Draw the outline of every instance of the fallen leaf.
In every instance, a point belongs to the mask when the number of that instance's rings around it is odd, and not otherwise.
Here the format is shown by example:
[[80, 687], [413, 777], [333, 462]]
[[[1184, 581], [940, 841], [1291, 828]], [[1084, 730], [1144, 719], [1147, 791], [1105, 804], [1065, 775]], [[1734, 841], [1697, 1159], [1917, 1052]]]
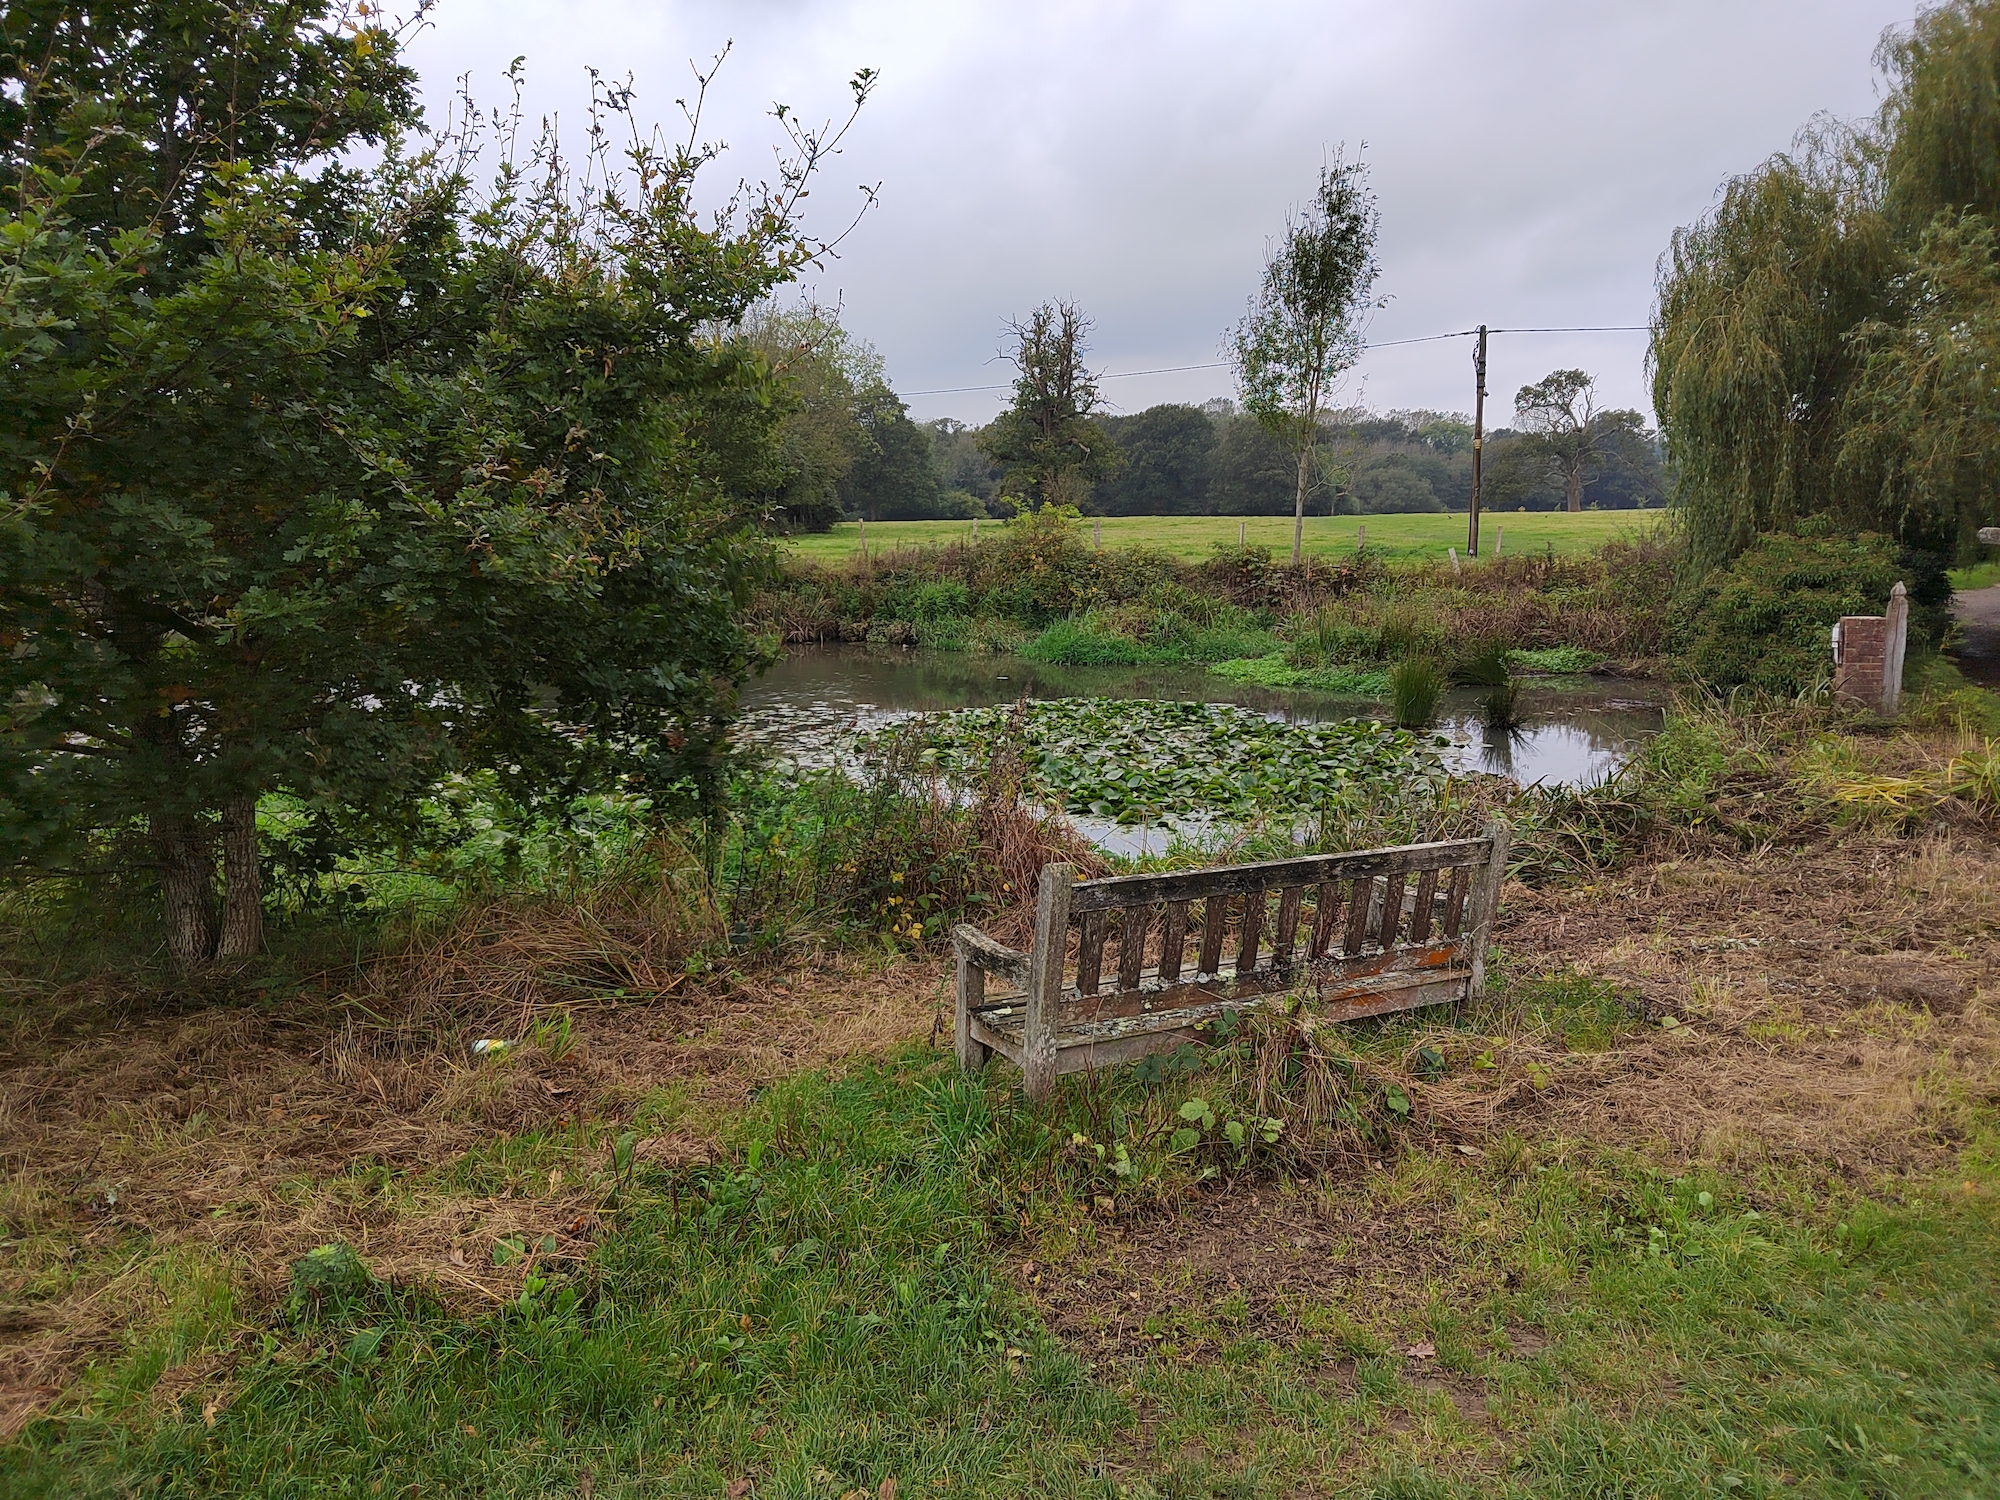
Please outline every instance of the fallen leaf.
[[752, 1481], [747, 1477], [731, 1481], [727, 1486], [725, 1492], [726, 1500], [743, 1500], [752, 1493], [753, 1485]]
[[1479, 1148], [1468, 1144], [1458, 1144], [1457, 1149], [1460, 1153], [1472, 1157], [1482, 1156], [1484, 1152]]
[[468, 1260], [462, 1248], [455, 1247], [449, 1252], [448, 1260], [455, 1267], [464, 1268], [468, 1266]]
[[211, 1427], [215, 1425], [217, 1416], [223, 1405], [223, 1395], [218, 1392], [210, 1397], [202, 1409], [202, 1415], [205, 1425]]
[[1426, 1359], [1434, 1357], [1436, 1352], [1434, 1344], [1427, 1339], [1410, 1346], [1406, 1352], [1409, 1357], [1419, 1359]]
[[896, 1500], [898, 1492], [898, 1484], [894, 1476], [883, 1478], [877, 1490], [878, 1500]]

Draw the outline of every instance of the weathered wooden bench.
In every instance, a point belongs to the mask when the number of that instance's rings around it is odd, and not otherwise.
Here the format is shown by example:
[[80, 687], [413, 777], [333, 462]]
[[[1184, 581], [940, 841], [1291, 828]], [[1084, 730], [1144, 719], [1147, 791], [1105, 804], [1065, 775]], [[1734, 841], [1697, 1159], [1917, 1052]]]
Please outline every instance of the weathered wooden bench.
[[[1120, 876], [1076, 882], [1069, 864], [1049, 864], [1041, 872], [1031, 950], [1025, 953], [1001, 944], [970, 924], [956, 926], [956, 1050], [961, 1065], [977, 1070], [997, 1051], [1021, 1068], [1028, 1095], [1043, 1098], [1059, 1074], [1125, 1062], [1196, 1039], [1195, 1028], [1270, 996], [1310, 987], [1317, 1015], [1339, 1021], [1475, 997], [1482, 992], [1486, 953], [1506, 864], [1508, 829], [1496, 819], [1482, 837], [1153, 875]], [[1107, 973], [1105, 952], [1115, 938], [1117, 962]], [[989, 978], [1008, 986], [989, 993]]]

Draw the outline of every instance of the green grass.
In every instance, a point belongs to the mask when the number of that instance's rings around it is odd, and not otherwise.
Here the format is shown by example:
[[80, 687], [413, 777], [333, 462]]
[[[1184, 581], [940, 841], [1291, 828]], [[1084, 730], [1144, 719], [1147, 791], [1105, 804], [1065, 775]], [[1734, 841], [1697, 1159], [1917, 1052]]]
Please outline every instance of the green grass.
[[1995, 557], [1966, 567], [1950, 570], [1948, 575], [1954, 591], [1963, 592], [2000, 585], [2000, 557]]
[[1207, 669], [1214, 675], [1276, 689], [1297, 688], [1333, 694], [1380, 698], [1388, 692], [1389, 674], [1388, 669], [1351, 666], [1298, 667], [1290, 664], [1282, 650], [1261, 656], [1231, 659], [1213, 664]]
[[[1305, 550], [1313, 557], [1352, 557], [1361, 527], [1366, 526], [1369, 549], [1389, 558], [1431, 556], [1442, 559], [1450, 546], [1465, 554], [1467, 519], [1462, 513], [1310, 517], [1305, 526]], [[1661, 511], [1604, 511], [1571, 515], [1565, 512], [1487, 513], [1482, 519], [1482, 553], [1489, 556], [1498, 545], [1508, 552], [1553, 550], [1565, 554], [1588, 553], [1617, 536], [1643, 534], [1659, 524]], [[1147, 546], [1187, 560], [1205, 560], [1217, 545], [1236, 546], [1240, 520], [1232, 517], [1106, 517], [1101, 522], [1104, 547]], [[970, 521], [870, 522], [866, 528], [869, 553], [882, 556], [898, 547], [928, 546], [972, 537]], [[843, 522], [828, 533], [796, 536], [782, 543], [786, 556], [839, 563], [859, 554], [860, 527]], [[1289, 557], [1293, 523], [1289, 517], [1242, 517], [1243, 537], [1249, 545], [1269, 547], [1279, 558]], [[1002, 522], [980, 521], [981, 538], [997, 534]], [[1086, 519], [1081, 528], [1087, 539], [1091, 523]]]
[[[1478, 1157], [1413, 1138], [1393, 1169], [1315, 1185], [1270, 1176], [1244, 1185], [1276, 1202], [1310, 1192], [1389, 1231], [1419, 1222], [1433, 1250], [1410, 1276], [1313, 1279], [1247, 1318], [1245, 1296], [1181, 1281], [1178, 1265], [1134, 1259], [1129, 1227], [1107, 1233], [1089, 1195], [1123, 1188], [1073, 1181], [1076, 1132], [1213, 1092], [1208, 1072], [1144, 1083], [1130, 1069], [1067, 1085], [1048, 1116], [1029, 1113], [998, 1075], [984, 1086], [920, 1050], [883, 1065], [791, 1079], [749, 1108], [723, 1165], [638, 1177], [588, 1263], [541, 1267], [521, 1302], [468, 1318], [333, 1267], [239, 1340], [231, 1399], [205, 1423], [199, 1401], [149, 1406], [144, 1391], [163, 1360], [150, 1344], [100, 1381], [96, 1408], [37, 1423], [0, 1454], [0, 1491], [16, 1496], [716, 1496], [746, 1478], [758, 1496], [876, 1496], [893, 1476], [900, 1496], [1450, 1496], [1988, 1496], [2000, 1474], [2000, 1224], [1990, 1135], [1937, 1181], [1904, 1180], [1881, 1202], [1802, 1169], [1742, 1177], [1661, 1169], [1634, 1155], [1499, 1142]], [[1109, 1267], [1165, 1294], [1146, 1355], [1093, 1369], [1047, 1334], [1011, 1275], [1026, 1261], [1046, 1283]], [[1592, 1051], [1635, 1023], [1600, 984], [1570, 979], [1518, 986], [1512, 1002], [1539, 1031]], [[1411, 1040], [1395, 1025], [1353, 1033], [1362, 1053], [1387, 1059]], [[1419, 1339], [1435, 1346], [1432, 1362], [1402, 1358]]]

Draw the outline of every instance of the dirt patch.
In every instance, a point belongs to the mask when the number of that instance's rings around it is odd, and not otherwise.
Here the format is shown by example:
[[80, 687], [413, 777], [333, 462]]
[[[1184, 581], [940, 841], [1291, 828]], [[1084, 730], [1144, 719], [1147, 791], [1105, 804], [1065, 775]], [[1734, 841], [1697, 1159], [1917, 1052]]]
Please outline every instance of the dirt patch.
[[1993, 1006], [2000, 925], [2000, 840], [1960, 829], [1918, 840], [1860, 839], [1811, 849], [1667, 862], [1580, 890], [1532, 892], [1511, 887], [1500, 942], [1512, 967], [1527, 974], [1583, 973], [1607, 981], [1668, 1027], [1649, 1027], [1598, 1054], [1543, 1050], [1545, 1073], [1482, 1092], [1475, 1115], [1488, 1125], [1547, 1130], [1722, 1159], [1763, 1154], [1818, 1157], [1859, 1173], [1911, 1170], [1939, 1160], [1961, 1139], [1960, 1093], [1987, 1099], [2000, 1093], [2000, 1032]]
[[1320, 1308], [1365, 1302], [1387, 1317], [1425, 1305], [1432, 1287], [1447, 1280], [1473, 1295], [1502, 1281], [1500, 1272], [1467, 1261], [1454, 1213], [1441, 1202], [1407, 1198], [1385, 1212], [1366, 1191], [1274, 1190], [1269, 1184], [1207, 1196], [1178, 1212], [1130, 1224], [1100, 1225], [1095, 1247], [1048, 1266], [1026, 1261], [1016, 1268], [1019, 1285], [1039, 1304], [1052, 1330], [1085, 1358], [1112, 1363], [1164, 1354], [1190, 1360], [1251, 1339], [1288, 1347], [1309, 1339], [1323, 1344], [1330, 1372], [1341, 1366], [1341, 1333], [1316, 1321]]

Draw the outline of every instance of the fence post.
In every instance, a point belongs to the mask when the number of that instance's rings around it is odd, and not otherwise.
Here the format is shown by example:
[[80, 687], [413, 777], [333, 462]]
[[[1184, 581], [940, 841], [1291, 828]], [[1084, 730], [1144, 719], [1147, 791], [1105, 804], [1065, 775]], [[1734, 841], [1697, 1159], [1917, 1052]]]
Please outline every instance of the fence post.
[[1491, 842], [1489, 857], [1478, 877], [1473, 893], [1475, 924], [1468, 940], [1471, 970], [1467, 994], [1467, 1000], [1476, 1000], [1483, 995], [1487, 951], [1496, 920], [1501, 888], [1505, 878], [1511, 831], [1503, 820], [1496, 818], [1488, 822], [1484, 834]]
[[1022, 1066], [1026, 1096], [1037, 1101], [1047, 1098], [1056, 1077], [1056, 1024], [1064, 989], [1063, 974], [1066, 955], [1068, 920], [1074, 870], [1070, 864], [1053, 862], [1042, 867], [1039, 882], [1025, 1004]]
[[1882, 681], [1880, 696], [1880, 713], [1883, 718], [1892, 718], [1897, 714], [1906, 652], [1908, 607], [1906, 586], [1900, 581], [1893, 586], [1887, 610]]

